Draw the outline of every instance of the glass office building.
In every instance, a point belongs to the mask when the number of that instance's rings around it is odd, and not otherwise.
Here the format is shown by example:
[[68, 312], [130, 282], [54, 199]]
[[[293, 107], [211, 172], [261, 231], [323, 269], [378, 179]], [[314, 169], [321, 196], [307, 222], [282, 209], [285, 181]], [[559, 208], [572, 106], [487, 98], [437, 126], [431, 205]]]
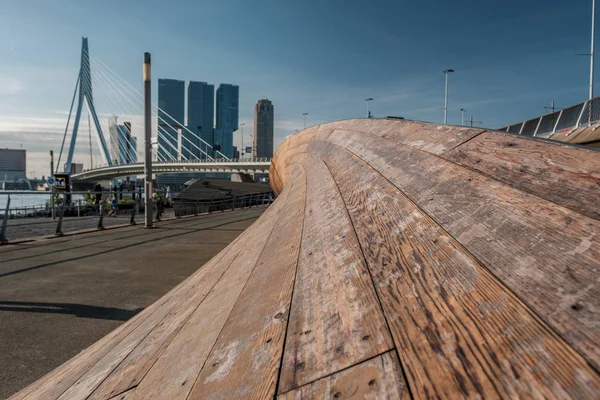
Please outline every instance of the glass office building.
[[272, 102], [267, 99], [261, 99], [256, 103], [254, 111], [254, 136], [253, 157], [273, 157], [274, 116], [274, 108]]
[[[214, 142], [214, 85], [203, 82], [190, 81], [188, 85], [187, 104], [187, 128], [205, 142], [212, 146]], [[206, 158], [202, 151], [206, 152], [211, 156], [213, 155], [208, 147], [188, 131], [182, 132], [182, 145], [188, 150], [182, 150], [184, 159]], [[191, 140], [196, 146], [190, 145]]]
[[[185, 112], [185, 82], [180, 80], [168, 79], [159, 79], [158, 84], [158, 145], [159, 159], [171, 160], [178, 159], [178, 151], [179, 145], [178, 136], [184, 122]], [[184, 148], [194, 148], [189, 143], [184, 140]]]
[[217, 113], [214, 142], [216, 147], [225, 157], [233, 158], [233, 132], [238, 129], [239, 117], [239, 86], [228, 84], [220, 84], [217, 90], [216, 103]]

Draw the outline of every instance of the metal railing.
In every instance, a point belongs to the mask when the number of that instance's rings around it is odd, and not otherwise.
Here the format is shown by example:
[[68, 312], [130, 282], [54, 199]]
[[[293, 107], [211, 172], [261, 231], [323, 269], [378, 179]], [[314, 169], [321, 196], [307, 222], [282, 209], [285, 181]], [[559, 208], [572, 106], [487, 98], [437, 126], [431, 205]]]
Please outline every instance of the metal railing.
[[515, 124], [498, 129], [499, 130], [514, 134], [518, 134], [528, 136], [534, 136], [547, 137], [555, 133], [569, 131], [584, 126], [588, 126], [600, 120], [600, 96], [596, 98], [544, 115]]
[[[142, 190], [124, 191], [104, 190], [100, 192], [70, 192], [71, 201], [69, 202], [65, 193], [54, 193], [54, 202], [52, 192], [16, 191], [0, 192], [0, 244], [27, 238], [52, 235], [60, 236], [68, 232], [95, 229], [100, 230], [117, 225], [135, 225], [138, 221], [142, 223], [144, 214], [143, 194]], [[180, 218], [184, 216], [205, 214], [214, 212], [267, 205], [273, 201], [274, 197], [272, 192], [244, 194], [222, 195], [218, 198], [214, 195], [210, 197], [202, 196], [180, 198], [177, 193], [161, 189], [153, 192], [153, 221], [160, 221], [166, 218]], [[111, 202], [114, 198], [118, 199], [118, 206], [116, 210], [112, 210]], [[104, 201], [97, 202], [103, 197]], [[25, 202], [29, 204], [17, 204]], [[25, 195], [27, 200], [23, 201]]]
[[[226, 158], [208, 159], [179, 160], [165, 161], [153, 161], [153, 164], [223, 164], [256, 163], [270, 163], [273, 158], [267, 157], [254, 157], [250, 158], [242, 158], [230, 159]], [[140, 162], [132, 163], [125, 163], [113, 162], [113, 165], [104, 164], [98, 165], [92, 170], [100, 168], [113, 167], [132, 165], [139, 164], [144, 164]], [[84, 170], [81, 172], [87, 172], [91, 170]]]

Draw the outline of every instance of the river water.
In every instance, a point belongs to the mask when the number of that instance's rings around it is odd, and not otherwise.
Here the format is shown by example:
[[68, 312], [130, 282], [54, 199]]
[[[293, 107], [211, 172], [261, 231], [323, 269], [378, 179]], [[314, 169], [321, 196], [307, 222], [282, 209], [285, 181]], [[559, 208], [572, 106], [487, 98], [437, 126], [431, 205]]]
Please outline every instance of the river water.
[[[51, 192], [37, 191], [32, 191], [26, 194], [14, 194], [10, 191], [0, 191], [0, 214], [4, 213], [9, 193], [11, 198], [10, 207], [12, 209], [17, 208], [37, 206], [43, 206], [50, 200]], [[82, 195], [73, 195], [73, 200], [83, 199]]]

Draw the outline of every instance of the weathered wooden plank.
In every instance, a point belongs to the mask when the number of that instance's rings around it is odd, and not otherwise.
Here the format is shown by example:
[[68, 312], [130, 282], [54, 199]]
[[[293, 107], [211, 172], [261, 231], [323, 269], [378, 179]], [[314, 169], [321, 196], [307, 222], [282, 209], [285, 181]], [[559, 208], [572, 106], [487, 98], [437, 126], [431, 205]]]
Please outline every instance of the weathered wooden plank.
[[[187, 298], [187, 293], [194, 290], [205, 274], [204, 270], [200, 269], [173, 289], [162, 298], [94, 345], [81, 353], [73, 359], [24, 390], [16, 394], [14, 398], [41, 399], [48, 399], [57, 398], [62, 395], [71, 398], [79, 396], [84, 397], [103, 379], [136, 344], [146, 336], [139, 331], [146, 332], [160, 321], [160, 315], [164, 315], [172, 310], [182, 299]], [[226, 252], [222, 252], [206, 264], [208, 268]]]
[[443, 157], [460, 165], [470, 167], [507, 184], [595, 219], [600, 219], [600, 208], [598, 204], [598, 197], [600, 193], [600, 152], [594, 157], [590, 157], [590, 152], [585, 149], [527, 139], [489, 131], [443, 155]]
[[110, 398], [109, 400], [129, 400], [133, 394], [133, 393], [135, 390], [135, 388], [131, 388], [133, 389], [130, 389], [125, 392], [121, 393], [116, 396]]
[[279, 386], [279, 394], [348, 367], [366, 359], [390, 350], [393, 345], [365, 263], [343, 202], [325, 165], [321, 160], [308, 158], [303, 164], [306, 169], [308, 190], [302, 241]]
[[346, 153], [319, 146], [344, 198], [376, 285], [386, 318], [389, 323], [413, 395], [419, 398], [525, 398], [592, 398], [600, 392], [600, 377], [577, 352], [555, 333], [455, 240], [397, 188], [365, 162]]
[[298, 173], [288, 185], [292, 188], [283, 206], [286, 212], [281, 215], [254, 270], [235, 305], [188, 398], [205, 398], [208, 392], [214, 398], [228, 399], [237, 398], [273, 398], [275, 393], [289, 311], [297, 264], [305, 210], [306, 188], [306, 176], [302, 169], [297, 169]]
[[442, 154], [472, 139], [485, 131], [485, 129], [443, 125], [405, 120], [388, 120], [384, 119], [372, 120], [359, 119], [334, 122], [321, 126], [319, 140], [326, 140], [328, 133], [337, 130], [352, 131], [358, 133], [378, 136], [434, 154]]
[[313, 400], [329, 399], [333, 400], [360, 399], [410, 399], [404, 378], [396, 353], [393, 350], [337, 373], [278, 396], [279, 400]]
[[254, 225], [243, 235], [233, 242], [227, 252], [222, 252], [203, 267], [194, 281], [189, 283], [188, 295], [166, 316], [102, 382], [97, 388], [93, 389], [93, 385], [87, 386], [94, 391], [87, 399], [105, 399], [123, 392], [139, 384], [142, 379], [155, 362], [158, 357], [179, 331], [191, 315], [225, 273], [231, 264], [253, 235], [258, 233], [261, 223]]
[[268, 209], [269, 213], [262, 220], [261, 232], [251, 235], [243, 255], [236, 258], [219, 281], [174, 338], [165, 349], [137, 387], [132, 397], [134, 399], [164, 398], [173, 399], [185, 399], [188, 395], [213, 346], [256, 263], [272, 230], [276, 223], [287, 193], [285, 190], [281, 198]]
[[600, 285], [598, 273], [600, 262], [600, 223], [594, 220], [496, 181], [477, 172], [414, 149], [372, 136], [367, 139], [356, 134], [335, 131], [328, 140], [346, 148], [358, 155], [381, 173], [415, 202], [533, 309], [596, 367], [600, 369], [600, 331], [596, 322], [600, 319]]

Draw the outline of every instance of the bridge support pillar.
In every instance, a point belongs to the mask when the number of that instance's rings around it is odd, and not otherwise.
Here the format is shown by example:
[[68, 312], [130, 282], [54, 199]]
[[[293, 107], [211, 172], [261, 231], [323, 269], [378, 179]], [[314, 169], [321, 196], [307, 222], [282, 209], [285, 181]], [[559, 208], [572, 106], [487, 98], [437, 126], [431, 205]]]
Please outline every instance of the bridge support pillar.
[[254, 176], [253, 174], [245, 173], [232, 173], [231, 176], [231, 181], [234, 182], [240, 182], [253, 183], [254, 181]]

